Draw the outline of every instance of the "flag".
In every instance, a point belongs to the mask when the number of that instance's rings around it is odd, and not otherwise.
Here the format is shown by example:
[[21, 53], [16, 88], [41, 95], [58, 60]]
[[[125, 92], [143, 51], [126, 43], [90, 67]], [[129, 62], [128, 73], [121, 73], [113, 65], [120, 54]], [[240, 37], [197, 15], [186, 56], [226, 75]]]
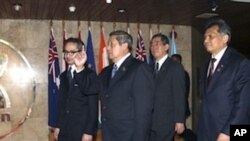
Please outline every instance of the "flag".
[[94, 55], [92, 40], [90, 29], [88, 31], [87, 46], [86, 52], [88, 60], [87, 58], [87, 64], [88, 68], [89, 68], [96, 72], [95, 60]]
[[173, 54], [177, 54], [177, 52], [175, 40], [175, 32], [176, 31], [172, 30], [171, 35], [170, 48], [170, 54], [168, 55], [172, 56]]
[[[154, 64], [154, 58], [152, 54], [150, 49], [151, 47], [149, 49], [149, 53], [148, 64], [151, 64], [149, 65]], [[150, 38], [149, 36], [150, 40], [151, 40], [153, 36], [153, 32], [151, 26], [150, 29], [149, 34]], [[150, 44], [150, 46], [151, 46], [151, 45]]]
[[57, 120], [58, 114], [58, 99], [59, 93], [58, 95], [59, 81], [59, 77], [60, 71], [58, 55], [56, 44], [53, 33], [53, 29], [51, 27], [50, 36], [49, 44], [48, 59], [48, 109], [49, 113], [48, 114], [48, 122], [49, 126], [54, 127], [56, 127]]
[[78, 39], [82, 41], [81, 38], [81, 31], [79, 29], [78, 34]]
[[138, 30], [137, 41], [136, 55], [136, 59], [143, 61], [147, 61], [146, 56], [146, 54], [145, 45], [141, 35], [141, 32], [139, 31]]
[[[64, 55], [62, 52], [62, 72], [66, 70], [67, 66], [67, 64], [64, 59]], [[63, 47], [62, 47], [64, 51], [65, 41], [67, 40], [67, 36], [66, 31], [67, 30], [63, 29]]]
[[101, 29], [101, 33], [100, 44], [99, 51], [98, 60], [99, 58], [98, 63], [98, 73], [100, 73], [104, 67], [108, 66], [109, 64], [109, 62], [107, 54], [107, 49], [105, 44], [104, 31], [102, 27]]

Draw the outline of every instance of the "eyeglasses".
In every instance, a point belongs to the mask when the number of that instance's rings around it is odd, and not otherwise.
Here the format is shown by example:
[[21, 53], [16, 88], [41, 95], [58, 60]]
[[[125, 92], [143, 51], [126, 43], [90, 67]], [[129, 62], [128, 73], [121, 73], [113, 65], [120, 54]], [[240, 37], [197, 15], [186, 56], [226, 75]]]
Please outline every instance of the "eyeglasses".
[[66, 55], [72, 55], [78, 52], [81, 52], [83, 50], [70, 50], [72, 51], [63, 50], [63, 53]]

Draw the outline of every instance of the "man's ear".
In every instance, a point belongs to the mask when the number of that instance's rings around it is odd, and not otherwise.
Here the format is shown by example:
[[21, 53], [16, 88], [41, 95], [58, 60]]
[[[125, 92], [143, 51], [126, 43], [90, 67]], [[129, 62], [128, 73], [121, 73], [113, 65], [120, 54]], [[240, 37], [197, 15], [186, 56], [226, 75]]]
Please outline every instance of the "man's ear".
[[169, 44], [165, 44], [167, 45], [164, 45], [165, 51], [168, 52], [170, 47]]
[[122, 48], [127, 49], [129, 50], [128, 43], [124, 43], [120, 46], [122, 46]]
[[229, 41], [229, 35], [225, 34], [224, 36], [223, 34], [223, 39], [224, 43], [228, 43]]

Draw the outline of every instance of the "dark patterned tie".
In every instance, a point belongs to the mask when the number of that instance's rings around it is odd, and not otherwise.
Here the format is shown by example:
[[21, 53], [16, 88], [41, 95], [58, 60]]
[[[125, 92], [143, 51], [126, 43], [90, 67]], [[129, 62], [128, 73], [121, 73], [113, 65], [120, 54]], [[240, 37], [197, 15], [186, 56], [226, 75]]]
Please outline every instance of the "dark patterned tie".
[[71, 83], [73, 79], [71, 71], [72, 69], [70, 66], [67, 72], [67, 76], [69, 84], [71, 84]]
[[157, 63], [159, 62], [155, 63], [154, 68], [154, 76], [156, 77], [159, 71], [159, 63]]
[[214, 73], [213, 69], [214, 71], [214, 64], [216, 60], [217, 59], [213, 58], [210, 60], [210, 64], [209, 73], [207, 79], [207, 84], [209, 85], [210, 82]]
[[111, 77], [112, 79], [114, 77], [116, 73], [118, 68], [116, 64], [114, 64], [113, 67]]

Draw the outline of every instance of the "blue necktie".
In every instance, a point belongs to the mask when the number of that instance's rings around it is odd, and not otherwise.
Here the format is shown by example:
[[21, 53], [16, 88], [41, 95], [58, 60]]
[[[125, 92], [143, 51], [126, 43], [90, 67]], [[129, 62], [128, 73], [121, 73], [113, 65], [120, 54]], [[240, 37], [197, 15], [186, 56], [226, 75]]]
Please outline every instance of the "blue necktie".
[[114, 64], [113, 67], [111, 77], [112, 79], [114, 77], [116, 73], [118, 68], [116, 64]]

